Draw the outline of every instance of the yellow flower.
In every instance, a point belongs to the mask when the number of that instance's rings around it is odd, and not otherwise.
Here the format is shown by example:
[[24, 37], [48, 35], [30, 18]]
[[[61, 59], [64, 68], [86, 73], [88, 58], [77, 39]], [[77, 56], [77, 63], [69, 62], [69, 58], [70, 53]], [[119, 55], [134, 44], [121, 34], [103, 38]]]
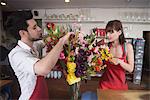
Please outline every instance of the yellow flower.
[[81, 78], [77, 78], [74, 73], [71, 73], [67, 75], [67, 79], [66, 79], [69, 85], [71, 85], [80, 81], [81, 81]]
[[106, 48], [101, 50], [100, 51], [101, 55], [101, 59], [103, 60], [107, 60], [106, 61], [110, 59], [112, 56], [110, 53], [108, 48]]
[[107, 58], [107, 57], [103, 49], [99, 52], [101, 53], [101, 58], [102, 60], [106, 60]]
[[72, 62], [67, 62], [67, 68], [70, 69], [75, 69], [76, 67], [76, 63]]
[[78, 78], [74, 75], [76, 74], [74, 73], [76, 69], [75, 70], [76, 66], [76, 63], [72, 62], [67, 62], [67, 69], [68, 67], [67, 73], [68, 71], [67, 79], [66, 79], [69, 85], [71, 85], [75, 83], [80, 81], [81, 79], [82, 78]]
[[67, 71], [68, 73], [75, 72], [75, 69], [68, 69]]

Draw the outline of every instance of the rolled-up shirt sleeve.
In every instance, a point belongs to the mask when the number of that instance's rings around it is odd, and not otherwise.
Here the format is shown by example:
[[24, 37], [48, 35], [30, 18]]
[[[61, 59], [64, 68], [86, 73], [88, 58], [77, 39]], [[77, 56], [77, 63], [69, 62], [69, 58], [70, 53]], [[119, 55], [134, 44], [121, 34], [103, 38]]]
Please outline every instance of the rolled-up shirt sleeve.
[[27, 72], [28, 73], [35, 74], [34, 68], [34, 64], [40, 59], [28, 52], [19, 51], [17, 52], [16, 52], [10, 55], [11, 57], [11, 61], [10, 62], [12, 66], [12, 68], [13, 66], [15, 70], [16, 69], [20, 71]]

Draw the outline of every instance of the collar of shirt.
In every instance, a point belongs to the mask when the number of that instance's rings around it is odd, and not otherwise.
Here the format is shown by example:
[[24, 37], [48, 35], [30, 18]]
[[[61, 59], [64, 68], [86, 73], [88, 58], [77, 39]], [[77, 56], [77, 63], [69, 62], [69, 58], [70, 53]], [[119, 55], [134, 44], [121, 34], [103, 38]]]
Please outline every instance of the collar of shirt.
[[29, 46], [20, 40], [18, 42], [18, 46], [19, 46], [24, 49], [28, 50], [33, 54], [37, 56], [38, 56], [38, 55], [37, 51], [33, 48], [33, 49]]
[[26, 44], [20, 40], [19, 39], [18, 44], [21, 48], [26, 49], [30, 51], [32, 51], [31, 47], [30, 47]]

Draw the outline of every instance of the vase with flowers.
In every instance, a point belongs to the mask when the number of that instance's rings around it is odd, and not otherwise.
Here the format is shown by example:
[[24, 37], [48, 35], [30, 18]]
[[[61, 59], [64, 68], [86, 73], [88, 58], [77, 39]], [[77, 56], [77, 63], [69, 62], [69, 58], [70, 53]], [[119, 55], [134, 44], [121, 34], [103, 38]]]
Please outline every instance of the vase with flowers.
[[106, 68], [105, 61], [110, 60], [112, 57], [112, 55], [110, 54], [108, 46], [106, 45], [105, 38], [97, 37], [97, 36], [94, 32], [94, 30], [91, 34], [84, 36], [84, 35], [80, 30], [80, 28], [76, 26], [73, 26], [73, 29], [70, 29], [70, 26], [66, 28], [63, 26], [58, 26], [53, 23], [46, 23], [46, 29], [48, 34], [47, 35], [44, 40], [46, 44], [47, 48], [47, 52], [49, 52], [58, 41], [59, 39], [60, 38], [69, 32], [73, 32], [74, 34], [70, 36], [70, 39], [68, 40], [68, 44], [64, 46], [64, 49], [60, 55], [60, 59], [58, 60], [58, 64], [63, 67], [64, 71], [63, 71], [66, 77], [66, 80], [69, 85], [71, 88], [71, 95], [72, 100], [78, 100], [80, 96], [79, 92], [82, 79], [83, 80], [87, 80], [91, 78], [88, 78], [95, 74], [98, 72], [100, 72]]

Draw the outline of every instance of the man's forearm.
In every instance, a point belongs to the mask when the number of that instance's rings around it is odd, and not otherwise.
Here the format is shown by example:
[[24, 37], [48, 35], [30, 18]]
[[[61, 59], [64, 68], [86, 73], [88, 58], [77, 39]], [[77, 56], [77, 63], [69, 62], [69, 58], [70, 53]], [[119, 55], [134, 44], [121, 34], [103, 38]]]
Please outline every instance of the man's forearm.
[[59, 41], [55, 46], [47, 55], [48, 56], [46, 56], [37, 62], [34, 67], [36, 74], [41, 75], [47, 75], [50, 71], [55, 65], [57, 62], [61, 52], [63, 49], [63, 47], [64, 43], [62, 39], [59, 40]]

